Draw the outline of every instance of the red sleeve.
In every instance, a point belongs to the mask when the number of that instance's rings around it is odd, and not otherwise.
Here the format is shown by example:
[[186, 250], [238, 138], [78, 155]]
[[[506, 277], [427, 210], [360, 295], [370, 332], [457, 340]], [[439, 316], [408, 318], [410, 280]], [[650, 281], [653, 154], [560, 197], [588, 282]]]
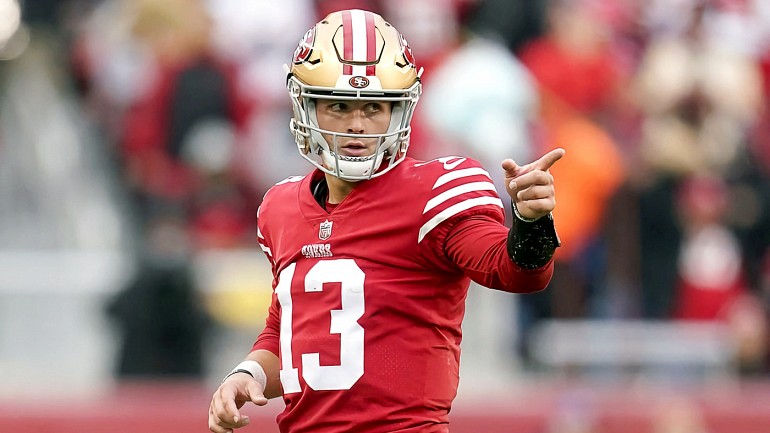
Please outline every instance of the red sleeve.
[[512, 293], [530, 293], [545, 289], [553, 275], [553, 259], [541, 268], [529, 270], [517, 266], [509, 257], [506, 246], [508, 233], [508, 228], [486, 215], [481, 214], [461, 219], [453, 225], [445, 239], [444, 247], [447, 257], [465, 273], [470, 279], [483, 286]]
[[265, 327], [258, 337], [252, 348], [252, 351], [260, 349], [268, 350], [279, 357], [280, 337], [280, 306], [275, 290], [278, 280], [277, 272], [272, 253], [271, 244], [269, 240], [269, 236], [266, 236], [267, 230], [265, 222], [267, 219], [263, 214], [269, 206], [271, 198], [268, 191], [263, 198], [263, 200], [257, 211], [257, 238], [258, 244], [264, 253], [270, 264], [273, 276], [273, 291]]
[[277, 356], [279, 356], [280, 332], [280, 308], [278, 304], [277, 295], [273, 293], [271, 302], [265, 327], [258, 337], [252, 348], [252, 351], [261, 349], [270, 351]]

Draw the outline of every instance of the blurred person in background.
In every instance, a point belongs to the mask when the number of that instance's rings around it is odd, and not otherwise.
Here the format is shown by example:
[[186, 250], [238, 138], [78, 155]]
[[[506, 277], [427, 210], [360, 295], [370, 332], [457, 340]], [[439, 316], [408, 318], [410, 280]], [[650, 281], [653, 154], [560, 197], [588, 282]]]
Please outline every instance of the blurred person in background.
[[[421, 78], [423, 83], [430, 86], [433, 76], [461, 44], [461, 23], [465, 8], [474, 3], [473, 1], [455, 0], [439, 0], [432, 2], [416, 2], [408, 0], [396, 0], [383, 3], [383, 14], [409, 37], [410, 43], [414, 50], [420, 53], [421, 64], [426, 69]], [[464, 152], [461, 141], [449, 136], [438, 132], [429, 112], [434, 111], [429, 109], [416, 112], [411, 124], [411, 142], [421, 144], [413, 149], [413, 156], [419, 159], [430, 159], [448, 154], [459, 154]]]
[[701, 175], [696, 175], [684, 182], [677, 192], [676, 209], [683, 232], [680, 254], [678, 261], [675, 303], [673, 317], [685, 320], [713, 320], [726, 314], [728, 307], [747, 292], [747, 286], [743, 268], [743, 258], [737, 236], [726, 227], [724, 218], [727, 208], [727, 192], [725, 182], [718, 177]]
[[291, 112], [291, 105], [284, 93], [285, 75], [280, 67], [285, 61], [285, 53], [296, 48], [296, 35], [303, 32], [316, 21], [317, 11], [328, 1], [304, 0], [206, 0], [205, 4], [212, 18], [211, 44], [216, 53], [237, 66], [238, 74], [234, 83], [236, 92], [252, 104], [244, 126], [236, 131], [237, 144], [232, 155], [231, 172], [254, 192], [248, 198], [250, 228], [255, 210], [255, 206], [270, 186], [284, 177], [286, 172], [297, 172], [304, 169], [303, 162], [293, 158], [294, 150], [290, 148], [276, 148], [272, 143], [292, 140], [288, 129], [274, 127], [284, 122]]
[[547, 2], [542, 0], [535, 1], [527, 0], [471, 0], [465, 3], [472, 4], [472, 15], [469, 19], [468, 25], [477, 31], [495, 35], [496, 38], [513, 52], [518, 53], [521, 47], [534, 38], [543, 34], [546, 25], [545, 12]]
[[310, 175], [289, 177], [268, 190], [258, 212], [258, 240], [272, 266], [274, 294], [265, 327], [248, 356], [227, 375], [213, 397], [209, 411], [209, 428], [216, 433], [225, 433], [250, 423], [239, 410], [247, 401], [263, 406], [271, 398], [282, 395], [287, 408], [277, 417], [280, 431], [448, 431], [448, 413], [457, 391], [462, 318], [470, 279], [484, 286], [515, 293], [543, 290], [551, 277], [552, 255], [559, 243], [550, 216], [555, 204], [553, 179], [547, 170], [565, 154], [558, 148], [524, 167], [507, 158], [502, 164], [507, 196], [517, 215], [510, 230], [504, 224], [503, 204], [488, 173], [474, 159], [452, 156], [425, 162], [407, 157], [411, 118], [421, 93], [420, 73], [405, 37], [377, 14], [361, 10], [347, 10], [330, 14], [305, 33], [287, 69], [287, 85], [295, 111], [290, 125], [300, 154], [316, 168]]
[[253, 212], [244, 204], [255, 200], [253, 188], [235, 169], [238, 142], [250, 118], [254, 103], [248, 93], [239, 91], [239, 70], [237, 64], [217, 51], [212, 44], [213, 21], [205, 4], [198, 0], [169, 0], [160, 2], [144, 0], [135, 2], [105, 2], [93, 11], [93, 17], [82, 30], [73, 52], [77, 72], [84, 83], [85, 95], [108, 134], [116, 143], [117, 162], [133, 195], [140, 224], [148, 215], [148, 209], [158, 204], [175, 204], [185, 208], [193, 231], [199, 235], [193, 240], [202, 248], [238, 246], [246, 241]]
[[[242, 93], [236, 91], [237, 71], [234, 65], [222, 59], [211, 47], [210, 39], [212, 27], [211, 16], [199, 0], [171, 0], [156, 2], [148, 0], [132, 3], [136, 9], [132, 29], [135, 36], [149, 48], [156, 66], [156, 78], [147, 91], [127, 112], [123, 122], [123, 150], [128, 178], [142, 200], [178, 201], [195, 203], [190, 212], [192, 224], [200, 216], [212, 218], [207, 212], [216, 205], [226, 227], [240, 219], [241, 227], [238, 240], [244, 240], [252, 214], [241, 208], [238, 200], [219, 200], [219, 198], [249, 192], [231, 176], [230, 169], [235, 146], [236, 131], [243, 128], [247, 119], [250, 101], [241, 99]], [[209, 177], [215, 177], [218, 194], [207, 194], [207, 189], [212, 186]]]
[[553, 0], [546, 3], [546, 33], [523, 44], [519, 52], [521, 61], [534, 78], [537, 87], [538, 107], [534, 146], [541, 152], [562, 147], [572, 156], [551, 170], [555, 178], [573, 179], [560, 185], [565, 192], [556, 212], [557, 228], [564, 245], [556, 254], [554, 276], [549, 290], [520, 299], [520, 352], [528, 362], [529, 331], [543, 319], [585, 318], [597, 314], [593, 307], [601, 300], [600, 287], [604, 258], [602, 237], [606, 211], [610, 200], [622, 183], [625, 176], [624, 161], [617, 144], [604, 125], [616, 102], [618, 89], [624, 79], [611, 49], [610, 32], [602, 2], [590, 0]]
[[[756, 57], [713, 38], [715, 16], [723, 13], [724, 4], [694, 1], [686, 4], [686, 14], [675, 17], [666, 15], [668, 24], [652, 36], [643, 57], [636, 79], [635, 89], [642, 115], [640, 160], [633, 177], [639, 197], [641, 295], [643, 317], [668, 318], [673, 317], [677, 298], [678, 259], [682, 253], [685, 230], [677, 210], [678, 192], [692, 180], [708, 175], [725, 181], [728, 206], [724, 219], [726, 225], [741, 241], [741, 275], [750, 269], [756, 269], [762, 253], [749, 246], [754, 241], [767, 242], [767, 202], [760, 191], [767, 182], [756, 175], [756, 163], [751, 156], [750, 134], [762, 111], [761, 78]], [[756, 281], [756, 277], [749, 274], [748, 281]]]
[[610, 6], [601, 0], [547, 0], [545, 12], [546, 32], [522, 45], [518, 53], [522, 61], [535, 77], [546, 98], [555, 98], [577, 112], [600, 121], [615, 107], [619, 89], [623, 82], [622, 69], [613, 50]]
[[747, 277], [745, 256], [736, 233], [727, 226], [728, 192], [725, 180], [717, 176], [700, 174], [684, 180], [676, 194], [676, 209], [682, 231], [682, 241], [678, 261], [673, 316], [675, 320], [696, 321], [712, 321], [725, 323], [736, 349], [732, 360], [735, 370], [742, 375], [755, 375], [764, 372], [768, 345], [767, 336], [768, 332], [767, 321], [756, 291], [751, 289]]
[[135, 277], [108, 303], [107, 310], [121, 337], [115, 374], [122, 379], [201, 379], [205, 371], [203, 347], [210, 320], [204, 311], [198, 288], [191, 269], [192, 246], [184, 213], [168, 205], [153, 209], [152, 215], [145, 227], [141, 258]]
[[[441, 7], [450, 30], [441, 34], [437, 41], [429, 41], [435, 46], [440, 40], [445, 46], [430, 72], [423, 75], [423, 82], [432, 89], [422, 97], [421, 113], [414, 122], [422, 121], [422, 126], [433, 143], [440, 143], [437, 148], [445, 152], [456, 150], [479, 160], [486, 167], [508, 157], [518, 160], [527, 160], [543, 149], [532, 149], [534, 139], [532, 131], [538, 106], [537, 95], [534, 79], [504, 43], [497, 33], [487, 29], [486, 23], [476, 21], [483, 2], [454, 0], [452, 8]], [[405, 15], [410, 15], [411, 8], [397, 8]], [[505, 188], [500, 181], [497, 186]]]

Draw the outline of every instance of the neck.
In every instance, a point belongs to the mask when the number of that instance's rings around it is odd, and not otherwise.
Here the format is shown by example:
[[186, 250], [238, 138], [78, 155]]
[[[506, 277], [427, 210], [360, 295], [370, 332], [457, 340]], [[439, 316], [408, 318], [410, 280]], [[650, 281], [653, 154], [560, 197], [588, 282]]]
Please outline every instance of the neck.
[[328, 201], [332, 204], [340, 204], [353, 190], [357, 186], [358, 182], [352, 182], [341, 179], [329, 174], [325, 174], [326, 181], [329, 189], [329, 194]]

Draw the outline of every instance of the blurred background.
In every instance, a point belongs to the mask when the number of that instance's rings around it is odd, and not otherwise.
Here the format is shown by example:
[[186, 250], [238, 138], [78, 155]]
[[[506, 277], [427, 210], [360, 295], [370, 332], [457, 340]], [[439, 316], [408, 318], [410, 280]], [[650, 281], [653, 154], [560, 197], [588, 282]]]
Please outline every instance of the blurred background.
[[[556, 223], [563, 245], [557, 252], [555, 276], [547, 292], [519, 297], [471, 286], [465, 323], [460, 391], [451, 415], [454, 433], [746, 433], [770, 431], [770, 334], [770, 3], [766, 0], [39, 0], [0, 0], [0, 432], [206, 432], [208, 403], [222, 376], [244, 357], [263, 325], [271, 291], [270, 267], [255, 242], [255, 214], [263, 193], [276, 182], [311, 168], [299, 157], [287, 127], [291, 109], [282, 68], [307, 28], [331, 11], [354, 7], [377, 11], [405, 34], [424, 73], [424, 94], [413, 123], [411, 156], [425, 159], [460, 153], [478, 158], [493, 174], [506, 156], [525, 163], [558, 146], [568, 153], [552, 170], [557, 184]], [[274, 399], [265, 409], [246, 408], [253, 421], [244, 431], [276, 432], [274, 417], [284, 406]]]

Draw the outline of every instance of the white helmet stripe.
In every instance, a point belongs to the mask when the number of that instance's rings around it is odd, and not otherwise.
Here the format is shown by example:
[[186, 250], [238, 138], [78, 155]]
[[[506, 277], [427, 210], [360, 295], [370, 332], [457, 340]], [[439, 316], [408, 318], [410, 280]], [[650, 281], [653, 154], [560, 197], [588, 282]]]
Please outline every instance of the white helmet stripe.
[[[367, 61], [367, 36], [366, 21], [364, 11], [358, 10], [352, 10], [351, 13], [352, 28], [353, 44], [353, 60], [357, 62], [363, 62]], [[352, 71], [352, 75], [366, 75], [366, 66], [354, 65]]]
[[[355, 62], [372, 62], [376, 60], [376, 42], [374, 16], [371, 12], [360, 10], [352, 10], [342, 12], [343, 24], [343, 36], [344, 60]], [[356, 76], [375, 75], [375, 66], [353, 65], [345, 64], [343, 68], [343, 74]]]

